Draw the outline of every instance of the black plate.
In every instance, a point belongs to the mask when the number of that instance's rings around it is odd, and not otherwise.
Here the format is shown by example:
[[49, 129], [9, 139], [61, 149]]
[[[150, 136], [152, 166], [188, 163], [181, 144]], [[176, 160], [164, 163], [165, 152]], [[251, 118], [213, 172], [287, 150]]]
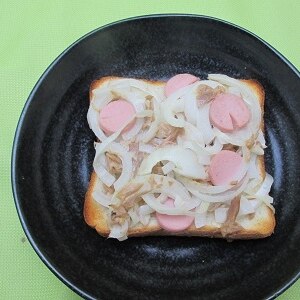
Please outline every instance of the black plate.
[[[12, 160], [12, 181], [16, 205], [24, 230], [37, 253], [50, 269], [71, 288], [86, 298], [119, 299], [127, 298], [156, 299], [168, 298], [235, 299], [260, 299], [277, 296], [299, 277], [300, 263], [300, 158], [299, 120], [300, 112], [300, 83], [298, 71], [284, 58], [267, 44], [252, 34], [234, 25], [206, 17], [173, 15], [169, 16], [154, 16], [131, 19], [109, 25], [90, 33], [67, 49], [48, 69], [39, 81], [28, 99], [20, 119], [15, 138]], [[85, 224], [82, 213], [84, 197], [92, 169], [94, 135], [88, 126], [86, 119], [89, 86], [93, 79], [106, 75], [156, 79], [164, 79], [181, 72], [190, 72], [204, 79], [208, 73], [222, 73], [239, 78], [254, 78], [262, 83], [266, 92], [266, 136], [269, 147], [266, 152], [266, 168], [275, 178], [272, 194], [275, 199], [277, 224], [274, 236], [262, 240], [229, 242], [205, 238], [161, 237], [132, 238], [121, 243], [103, 238]]]

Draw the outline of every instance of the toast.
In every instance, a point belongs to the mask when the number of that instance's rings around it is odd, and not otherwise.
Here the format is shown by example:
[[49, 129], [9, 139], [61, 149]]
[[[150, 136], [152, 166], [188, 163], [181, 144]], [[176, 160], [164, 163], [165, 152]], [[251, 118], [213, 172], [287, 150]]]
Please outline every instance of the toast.
[[[267, 237], [273, 233], [275, 225], [274, 209], [271, 205], [272, 201], [267, 202], [262, 202], [256, 209], [254, 213], [239, 216], [237, 211], [233, 222], [226, 226], [227, 220], [222, 224], [216, 222], [211, 215], [213, 213], [207, 213], [205, 225], [197, 228], [194, 223], [186, 229], [178, 232], [173, 232], [167, 231], [161, 227], [156, 218], [154, 213], [151, 214], [149, 222], [145, 225], [140, 222], [129, 226], [125, 237], [163, 235], [198, 236], [216, 238], [225, 238], [229, 240], [238, 239], [254, 239]], [[112, 211], [94, 199], [93, 194], [97, 188], [104, 187], [95, 171], [93, 171], [85, 198], [84, 205], [84, 218], [87, 224], [96, 230], [102, 236], [109, 237], [111, 230], [111, 222], [110, 218]], [[265, 97], [263, 88], [256, 80], [240, 80], [243, 84], [247, 86], [255, 96], [258, 101], [262, 117], [259, 126], [261, 131], [264, 132], [264, 125], [263, 118]], [[109, 76], [111, 77], [103, 77], [98, 80], [93, 81], [90, 87], [90, 101], [93, 101], [93, 91], [104, 88], [109, 87], [110, 83], [121, 78]], [[263, 155], [258, 155], [256, 163], [261, 184], [264, 180], [266, 175]], [[138, 80], [145, 83], [149, 86], [156, 88], [159, 93], [162, 93], [166, 83], [161, 81]], [[233, 206], [231, 203], [229, 209]], [[251, 142], [251, 138], [247, 143]]]

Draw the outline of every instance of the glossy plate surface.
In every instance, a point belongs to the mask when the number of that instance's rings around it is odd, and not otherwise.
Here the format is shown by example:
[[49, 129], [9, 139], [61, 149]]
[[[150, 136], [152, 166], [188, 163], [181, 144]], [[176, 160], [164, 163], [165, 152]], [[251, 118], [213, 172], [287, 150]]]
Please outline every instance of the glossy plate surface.
[[[174, 15], [170, 16], [153, 16], [122, 21], [99, 29], [84, 37], [69, 48], [49, 67], [32, 92], [23, 111], [17, 130], [14, 144], [12, 166], [12, 182], [17, 209], [26, 234], [38, 254], [54, 273], [78, 293], [87, 298], [107, 299], [118, 298], [161, 299], [165, 298], [180, 299], [185, 297], [199, 299], [261, 299], [275, 296], [299, 277], [300, 265], [300, 158], [300, 78], [296, 69], [265, 43], [253, 35], [235, 26], [207, 17]], [[89, 103], [88, 94], [90, 82], [99, 77], [109, 75], [153, 79], [167, 79], [175, 73], [191, 73], [204, 78], [210, 73], [223, 73], [233, 77], [257, 79], [264, 86], [266, 93], [265, 117], [267, 142], [269, 146], [266, 151], [266, 168], [275, 178], [272, 194], [275, 200], [277, 225], [274, 236], [261, 240], [228, 242], [221, 240], [204, 238], [160, 237], [133, 238], [121, 243], [103, 238], [85, 224], [82, 213], [84, 197], [92, 170], [94, 136], [87, 123], [86, 116]]]

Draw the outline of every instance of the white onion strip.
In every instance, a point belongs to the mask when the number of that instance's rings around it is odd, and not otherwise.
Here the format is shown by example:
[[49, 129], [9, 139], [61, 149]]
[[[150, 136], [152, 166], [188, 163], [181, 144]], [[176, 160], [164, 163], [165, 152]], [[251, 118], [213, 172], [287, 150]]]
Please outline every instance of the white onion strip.
[[119, 144], [115, 143], [111, 143], [107, 148], [107, 152], [108, 151], [115, 154], [121, 159], [122, 163], [122, 172], [120, 176], [114, 184], [115, 191], [119, 191], [124, 185], [128, 183], [132, 176], [133, 168], [132, 159], [132, 155], [125, 150], [124, 147]]
[[274, 180], [272, 176], [269, 174], [267, 172], [264, 180], [261, 186], [257, 192], [255, 194], [256, 197], [265, 197], [270, 192], [272, 184], [273, 184]]
[[140, 118], [138, 118], [135, 122], [134, 126], [128, 131], [122, 134], [122, 138], [125, 140], [129, 140], [135, 137], [141, 130], [144, 123], [144, 120]]
[[201, 106], [200, 106], [198, 111], [197, 118], [197, 128], [201, 131], [203, 138], [205, 144], [207, 145], [211, 143], [215, 136], [215, 134], [210, 123], [209, 114], [210, 104], [206, 104]]
[[226, 202], [231, 200], [237, 196], [242, 193], [248, 182], [249, 178], [247, 174], [238, 186], [237, 184], [235, 187], [228, 191], [226, 191], [222, 193], [212, 195], [208, 194], [204, 194], [195, 189], [195, 188], [188, 183], [185, 184], [186, 188], [195, 196], [199, 199], [203, 201], [210, 202]]
[[174, 170], [175, 166], [176, 165], [172, 162], [169, 162], [163, 166], [162, 169], [163, 173], [166, 174], [167, 174]]
[[103, 183], [109, 187], [113, 185], [116, 180], [116, 179], [113, 175], [108, 172], [102, 164], [95, 164], [94, 167], [96, 173]]
[[94, 200], [103, 206], [107, 208], [112, 204], [112, 197], [105, 194], [99, 189], [95, 189], [92, 195]]

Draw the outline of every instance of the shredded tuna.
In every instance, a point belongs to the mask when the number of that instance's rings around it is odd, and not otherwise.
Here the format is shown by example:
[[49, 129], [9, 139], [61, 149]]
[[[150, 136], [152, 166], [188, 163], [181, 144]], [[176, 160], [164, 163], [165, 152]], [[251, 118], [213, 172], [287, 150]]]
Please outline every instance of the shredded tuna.
[[221, 233], [223, 237], [227, 237], [227, 236], [232, 234], [237, 233], [243, 229], [243, 227], [239, 225], [236, 221], [236, 218], [239, 211], [240, 203], [240, 199], [239, 197], [235, 197], [231, 202], [229, 209], [227, 213], [227, 218], [225, 222], [222, 226], [221, 229]]
[[118, 193], [118, 197], [121, 201], [122, 204], [125, 208], [127, 210], [132, 207], [133, 207], [135, 203], [139, 200], [141, 195], [140, 190], [141, 190], [143, 186], [142, 182], [141, 184], [135, 183], [129, 183]]
[[128, 217], [128, 214], [124, 206], [120, 205], [120, 206], [111, 205], [111, 206], [113, 210], [111, 214], [111, 223], [114, 224], [123, 224]]
[[137, 152], [134, 157], [133, 160], [133, 176], [136, 176], [138, 170], [140, 165], [141, 165], [141, 163], [145, 157], [146, 154], [142, 152]]
[[181, 128], [174, 127], [166, 123], [162, 123], [164, 124], [161, 124], [158, 131], [156, 135], [156, 137], [163, 140], [163, 142], [159, 145], [162, 147], [167, 145], [176, 143], [176, 140], [179, 135], [183, 133], [183, 129]]
[[160, 161], [159, 163], [158, 163], [152, 168], [152, 172], [153, 174], [164, 175], [163, 171], [162, 170], [162, 165]]
[[113, 186], [110, 186], [110, 187], [104, 184], [103, 185], [103, 189], [106, 194], [108, 194], [112, 195], [113, 194], [115, 190]]
[[213, 100], [217, 95], [225, 92], [225, 88], [218, 86], [216, 88], [212, 88], [206, 85], [200, 85], [197, 89], [196, 94], [197, 92], [196, 96], [198, 104], [198, 105], [202, 105]]
[[106, 160], [109, 173], [116, 176], [118, 178], [122, 172], [122, 164], [121, 160], [117, 155], [107, 152], [106, 153]]
[[[153, 96], [149, 95], [147, 96], [146, 97], [145, 104], [146, 110], [152, 110], [154, 109], [153, 102]], [[143, 129], [144, 131], [148, 129], [153, 121], [153, 116], [149, 117], [146, 117], [144, 123], [142, 127], [142, 131]]]
[[235, 152], [237, 151], [239, 147], [231, 144], [224, 144], [222, 150], [236, 151]]
[[120, 205], [110, 205], [113, 210], [111, 214], [111, 218], [112, 224], [123, 224], [125, 220], [129, 217], [128, 212], [129, 209], [133, 207], [137, 202], [141, 200], [141, 194], [142, 194], [141, 190], [143, 186], [143, 184], [131, 183], [129, 183], [119, 192], [117, 196], [120, 201], [121, 201]]

